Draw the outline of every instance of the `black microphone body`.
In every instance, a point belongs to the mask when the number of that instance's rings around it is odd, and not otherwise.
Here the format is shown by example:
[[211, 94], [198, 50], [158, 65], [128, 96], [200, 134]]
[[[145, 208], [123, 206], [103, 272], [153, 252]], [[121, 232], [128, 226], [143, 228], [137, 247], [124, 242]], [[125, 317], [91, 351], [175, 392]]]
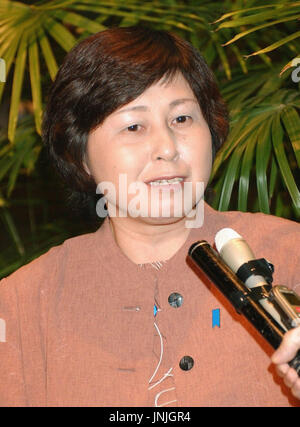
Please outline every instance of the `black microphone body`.
[[[204, 240], [195, 242], [189, 249], [188, 254], [193, 261], [217, 287], [233, 306], [239, 314], [243, 314], [256, 329], [267, 341], [274, 349], [278, 348], [283, 338], [285, 331], [260, 304], [251, 298], [251, 291], [245, 285], [233, 272], [226, 264], [215, 250]], [[297, 372], [300, 377], [300, 349], [295, 358], [289, 363]]]

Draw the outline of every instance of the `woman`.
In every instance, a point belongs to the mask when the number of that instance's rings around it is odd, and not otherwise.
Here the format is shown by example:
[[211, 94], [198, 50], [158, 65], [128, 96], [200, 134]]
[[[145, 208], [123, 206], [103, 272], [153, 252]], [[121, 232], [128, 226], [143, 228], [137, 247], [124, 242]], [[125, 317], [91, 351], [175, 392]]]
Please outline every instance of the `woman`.
[[[274, 357], [286, 384], [281, 381], [270, 363], [271, 350], [251, 327], [241, 319], [207, 280], [187, 262], [187, 252], [192, 243], [203, 238], [212, 244], [216, 232], [225, 227], [232, 227], [246, 238], [256, 255], [271, 260], [276, 269], [273, 282], [295, 287], [299, 268], [299, 227], [293, 222], [269, 216], [236, 212], [217, 213], [203, 201], [203, 192], [208, 182], [214, 155], [225, 140], [228, 132], [227, 111], [211, 72], [200, 54], [188, 43], [171, 33], [135, 26], [126, 28], [113, 28], [94, 35], [79, 43], [66, 57], [58, 73], [50, 94], [43, 122], [43, 138], [56, 169], [69, 187], [83, 195], [97, 192], [103, 195], [97, 206], [98, 216], [108, 215], [97, 232], [69, 239], [3, 280], [0, 289], [0, 317], [6, 321], [6, 339], [0, 346], [1, 373], [0, 400], [2, 405], [65, 406], [277, 406], [299, 405], [299, 380], [285, 362], [291, 359], [299, 346], [299, 330], [289, 333]], [[220, 308], [221, 320], [220, 328], [212, 328], [211, 315], [214, 308]]]

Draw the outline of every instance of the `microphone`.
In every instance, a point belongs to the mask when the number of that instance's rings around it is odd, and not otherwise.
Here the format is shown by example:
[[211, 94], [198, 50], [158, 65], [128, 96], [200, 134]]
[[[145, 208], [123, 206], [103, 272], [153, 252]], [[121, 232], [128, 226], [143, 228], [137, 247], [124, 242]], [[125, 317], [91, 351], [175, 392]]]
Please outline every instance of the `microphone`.
[[[206, 275], [211, 282], [215, 284], [222, 294], [226, 297], [236, 310], [238, 314], [243, 315], [256, 329], [274, 349], [278, 348], [286, 331], [261, 304], [254, 292], [255, 286], [249, 290], [243, 282], [231, 269], [220, 256], [217, 251], [212, 248], [207, 241], [203, 240], [195, 242], [191, 245], [188, 251], [188, 256]], [[288, 364], [295, 369], [300, 377], [300, 349], [292, 361]], [[236, 268], [241, 262], [234, 257], [235, 261], [233, 266]], [[262, 263], [261, 271], [270, 270]], [[256, 278], [249, 281], [253, 283], [260, 280], [260, 278]], [[251, 259], [248, 264], [251, 266]], [[263, 289], [267, 285], [262, 285]]]
[[[230, 228], [224, 228], [217, 233], [215, 237], [215, 245], [221, 257], [230, 268], [243, 282], [248, 288], [255, 292], [256, 288], [265, 293], [264, 297], [258, 300], [262, 306], [285, 331], [288, 330], [282, 321], [278, 312], [271, 301], [267, 297], [268, 291], [271, 288], [270, 283], [272, 283], [272, 274], [274, 270], [273, 266], [264, 260], [256, 260], [255, 256], [246, 241], [237, 232]], [[260, 272], [257, 267], [257, 266], [260, 266]], [[259, 273], [264, 273], [264, 276]]]

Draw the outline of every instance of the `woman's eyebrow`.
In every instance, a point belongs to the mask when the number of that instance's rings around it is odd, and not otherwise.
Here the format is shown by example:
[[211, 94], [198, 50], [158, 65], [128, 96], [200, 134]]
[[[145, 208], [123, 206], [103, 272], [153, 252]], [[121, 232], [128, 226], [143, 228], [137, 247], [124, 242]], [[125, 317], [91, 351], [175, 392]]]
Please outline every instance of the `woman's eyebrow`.
[[[171, 109], [180, 104], [188, 102], [193, 102], [197, 104], [197, 100], [192, 98], [180, 98], [182, 99], [177, 99], [171, 102], [169, 105]], [[139, 105], [139, 106], [128, 107], [118, 111], [114, 114], [119, 114], [125, 112], [134, 110], [143, 111], [148, 111], [149, 109], [148, 107], [143, 105]]]

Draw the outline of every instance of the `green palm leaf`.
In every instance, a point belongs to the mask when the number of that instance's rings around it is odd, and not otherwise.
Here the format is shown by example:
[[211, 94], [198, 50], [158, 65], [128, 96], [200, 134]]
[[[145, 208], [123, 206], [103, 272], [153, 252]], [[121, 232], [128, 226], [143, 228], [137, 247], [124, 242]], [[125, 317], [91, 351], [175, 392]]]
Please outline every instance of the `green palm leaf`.
[[260, 127], [258, 134], [258, 142], [256, 148], [256, 176], [258, 197], [259, 207], [260, 211], [268, 214], [270, 213], [269, 200], [269, 196], [267, 180], [267, 169], [271, 152], [272, 146], [271, 141], [270, 130], [272, 119], [268, 119], [264, 125]]
[[41, 134], [42, 107], [41, 82], [40, 70], [39, 59], [38, 46], [36, 38], [32, 34], [31, 39], [29, 43], [29, 66], [30, 76], [32, 95], [34, 114], [37, 133]]
[[[281, 37], [276, 25], [283, 25], [289, 22], [298, 22], [300, 15], [300, 2], [279, 1], [269, 5], [247, 8], [228, 13], [226, 13], [213, 23], [218, 23], [217, 31], [224, 29], [230, 29], [239, 27], [242, 30], [236, 34], [230, 39], [226, 41], [223, 45], [224, 46], [234, 43], [241, 39], [246, 38], [246, 42], [249, 46], [253, 46], [254, 52], [244, 57], [247, 58], [259, 55], [267, 64], [272, 62], [265, 54], [274, 50], [284, 45], [288, 46], [292, 50], [296, 51], [291, 42], [300, 37], [300, 31], [294, 32], [283, 37]], [[263, 37], [269, 33], [272, 34], [271, 40], [278, 39], [274, 43], [270, 44], [264, 48], [260, 48], [253, 39], [246, 37], [252, 34], [258, 32], [259, 30]], [[282, 72], [291, 66], [289, 61], [283, 68]], [[262, 32], [268, 27], [273, 27], [267, 31]], [[258, 26], [255, 24], [263, 22]], [[246, 25], [251, 27], [246, 29]]]
[[68, 23], [69, 23], [87, 31], [91, 33], [95, 33], [106, 29], [106, 27], [102, 25], [95, 21], [93, 21], [78, 14], [73, 12], [67, 12], [67, 13], [63, 10], [56, 10], [54, 13], [54, 17], [60, 19], [63, 24]]
[[[262, 24], [263, 25], [256, 26], [252, 28], [242, 32], [236, 35], [230, 40], [226, 42], [223, 46], [226, 46], [254, 32], [283, 22], [293, 21], [300, 18], [300, 15], [293, 15], [293, 16], [276, 20], [271, 22]], [[226, 26], [231, 27], [230, 23], [227, 24], [229, 25], [223, 24], [218, 27], [221, 28], [222, 26]]]
[[278, 163], [282, 178], [287, 188], [292, 199], [296, 209], [300, 212], [300, 193], [295, 182], [294, 178], [285, 153], [283, 140], [284, 134], [283, 129], [281, 125], [280, 118], [280, 112], [278, 112], [273, 119], [272, 126], [272, 141], [277, 162]]
[[18, 252], [21, 257], [24, 255], [25, 251], [23, 243], [19, 233], [18, 232], [17, 227], [13, 218], [9, 211], [9, 209], [5, 207], [1, 207], [3, 208], [0, 211], [0, 217], [2, 221], [6, 227], [16, 247]]
[[283, 111], [281, 117], [287, 133], [288, 133], [291, 142], [296, 158], [299, 169], [300, 167], [300, 118], [295, 108], [291, 107], [286, 107]]
[[243, 211], [247, 211], [248, 194], [249, 190], [250, 180], [250, 175], [253, 163], [253, 159], [255, 151], [256, 144], [258, 139], [254, 137], [246, 145], [246, 146], [242, 160], [240, 173], [239, 180], [238, 203], [238, 210]]
[[[18, 47], [19, 41], [21, 35], [19, 34], [20, 35], [17, 34], [15, 38], [11, 42], [8, 49], [8, 46], [6, 46], [2, 49], [0, 49], [0, 56], [4, 59], [6, 66], [6, 74], [7, 76], [9, 72], [12, 64]], [[0, 83], [0, 103], [1, 101], [3, 92], [5, 87], [5, 83]]]
[[72, 34], [68, 29], [54, 19], [50, 17], [48, 17], [48, 19], [44, 22], [44, 26], [47, 31], [60, 46], [67, 52], [75, 45], [76, 41], [75, 37]]
[[27, 34], [25, 33], [21, 39], [17, 55], [14, 73], [13, 83], [12, 90], [12, 97], [10, 111], [9, 115], [8, 132], [8, 136], [10, 141], [14, 141], [15, 131], [17, 123], [19, 106], [21, 95], [22, 85], [24, 76], [26, 56], [27, 56]]
[[38, 33], [38, 39], [44, 58], [45, 61], [52, 81], [54, 81], [56, 74], [58, 70], [58, 66], [49, 41], [43, 29], [44, 28], [39, 28]]
[[[256, 96], [248, 97], [248, 99], [241, 98], [240, 105], [240, 111], [232, 117], [230, 134], [226, 142], [218, 154], [213, 167], [212, 180], [215, 184], [217, 193], [216, 198], [220, 200], [219, 208], [229, 207], [225, 192], [231, 195], [233, 190], [232, 184], [234, 174], [230, 175], [230, 169], [233, 165], [227, 160], [238, 150], [245, 148], [241, 160], [241, 168], [236, 170], [238, 174], [235, 178], [239, 180], [239, 188], [237, 200], [237, 209], [244, 211], [248, 209], [248, 195], [251, 189], [252, 198], [254, 193], [254, 188], [250, 180], [251, 172], [256, 173], [257, 207], [261, 212], [270, 213], [271, 200], [273, 196], [281, 197], [279, 193], [275, 191], [275, 186], [278, 182], [278, 164], [280, 172], [280, 178], [291, 197], [294, 209], [298, 210], [299, 196], [292, 170], [294, 166], [289, 164], [284, 150], [295, 153], [295, 157], [299, 159], [299, 134], [300, 118], [294, 105], [299, 103], [299, 94], [291, 89], [279, 88], [285, 82], [274, 76], [273, 80], [267, 78], [265, 84], [261, 86]], [[271, 125], [279, 114], [284, 125], [282, 139], [277, 140], [281, 134]], [[221, 168], [226, 170], [226, 174], [221, 176], [229, 182], [221, 186], [219, 184]], [[226, 93], [226, 97], [230, 97], [229, 89], [232, 84], [228, 84]], [[240, 87], [235, 82], [232, 86], [234, 92]], [[286, 142], [286, 149], [282, 141], [289, 138]], [[254, 152], [256, 152], [255, 163], [253, 165]], [[280, 201], [275, 206], [281, 206]]]
[[226, 172], [220, 196], [218, 208], [219, 210], [224, 211], [228, 210], [231, 198], [233, 187], [235, 182], [239, 167], [240, 163], [240, 159], [245, 148], [245, 146], [239, 146], [232, 154]]
[[[250, 15], [245, 16], [241, 16], [241, 13], [245, 13], [245, 10], [240, 11], [239, 16], [234, 18], [233, 20], [228, 22], [224, 22], [219, 25], [218, 29], [225, 28], [239, 27], [251, 24], [255, 24], [259, 22], [265, 22], [269, 19], [273, 19], [273, 20], [270, 25], [274, 25], [278, 23], [277, 21], [284, 22], [285, 17], [279, 20], [273, 18], [277, 18], [279, 14], [281, 15], [287, 15], [292, 14], [292, 19], [297, 19], [297, 13], [300, 9], [300, 5], [295, 8], [287, 8], [285, 4], [278, 4], [273, 6], [272, 10], [264, 12], [255, 13]], [[270, 23], [266, 23], [262, 25], [269, 25]]]
[[300, 37], [300, 31], [298, 31], [293, 34], [286, 37], [270, 45], [265, 48], [259, 50], [249, 55], [245, 55], [246, 58], [253, 56], [262, 54], [274, 50], [283, 45], [288, 43], [290, 41]]
[[270, 177], [269, 194], [270, 200], [271, 200], [274, 194], [276, 186], [276, 182], [278, 174], [278, 168], [274, 156], [272, 157], [271, 166]]
[[245, 139], [250, 136], [257, 131], [257, 127], [266, 119], [270, 116], [271, 112], [269, 111], [260, 114], [251, 120], [250, 115], [244, 115], [238, 122], [234, 127], [232, 133], [230, 134], [227, 142], [219, 152], [217, 157], [214, 163], [213, 172], [213, 176], [217, 171], [220, 166], [221, 166], [222, 162], [226, 161], [229, 156], [236, 150], [234, 149], [239, 149], [240, 144], [244, 143]]
[[[242, 9], [244, 10], [237, 10], [229, 12], [224, 14], [213, 23], [215, 23], [220, 22], [226, 19], [231, 17], [235, 17], [237, 15], [241, 16], [241, 13], [247, 13], [251, 11], [255, 11], [268, 8], [273, 8], [278, 5], [276, 3], [274, 4], [260, 6], [248, 7]], [[298, 5], [300, 4], [299, 2], [298, 2], [295, 3]]]

